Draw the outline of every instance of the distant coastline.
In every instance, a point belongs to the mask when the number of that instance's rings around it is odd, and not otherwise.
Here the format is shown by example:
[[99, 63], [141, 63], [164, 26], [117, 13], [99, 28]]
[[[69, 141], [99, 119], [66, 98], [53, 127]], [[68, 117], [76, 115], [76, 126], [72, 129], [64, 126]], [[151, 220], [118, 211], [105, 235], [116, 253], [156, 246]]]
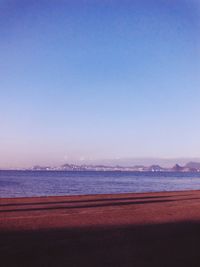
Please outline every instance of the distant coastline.
[[103, 171], [101, 172], [108, 171], [117, 171], [138, 172], [200, 172], [200, 162], [189, 162], [182, 166], [176, 163], [174, 166], [170, 167], [162, 167], [159, 165], [154, 165], [146, 166], [142, 165], [126, 166], [114, 165], [116, 166], [102, 165], [98, 165], [86, 164], [82, 165], [76, 164], [68, 164], [68, 163], [63, 165], [54, 167], [50, 166], [43, 166], [37, 165], [30, 168], [20, 169], [17, 170], [28, 171]]

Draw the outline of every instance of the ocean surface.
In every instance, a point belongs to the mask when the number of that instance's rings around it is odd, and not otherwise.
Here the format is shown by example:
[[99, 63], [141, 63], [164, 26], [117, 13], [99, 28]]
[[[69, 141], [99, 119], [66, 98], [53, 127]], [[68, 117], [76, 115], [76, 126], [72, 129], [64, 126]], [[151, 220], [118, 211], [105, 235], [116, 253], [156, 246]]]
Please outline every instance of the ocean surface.
[[147, 192], [171, 191], [190, 190], [195, 190], [200, 189], [200, 173], [180, 173], [172, 172], [174, 173], [164, 172], [119, 172], [86, 172], [54, 171], [0, 171], [0, 197], [21, 197], [42, 196], [65, 195], [105, 194], [110, 193]]

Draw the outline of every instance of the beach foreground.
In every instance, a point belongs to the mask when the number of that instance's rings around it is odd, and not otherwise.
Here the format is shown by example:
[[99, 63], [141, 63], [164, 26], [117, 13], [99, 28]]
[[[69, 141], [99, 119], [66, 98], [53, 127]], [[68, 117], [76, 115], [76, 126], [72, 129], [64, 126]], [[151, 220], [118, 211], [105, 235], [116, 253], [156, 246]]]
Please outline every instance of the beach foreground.
[[5, 266], [75, 266], [92, 266], [96, 267], [113, 266], [160, 266], [200, 266], [200, 191], [185, 191], [183, 192], [174, 192], [134, 194], [123, 194], [55, 197], [0, 199], [0, 265]]

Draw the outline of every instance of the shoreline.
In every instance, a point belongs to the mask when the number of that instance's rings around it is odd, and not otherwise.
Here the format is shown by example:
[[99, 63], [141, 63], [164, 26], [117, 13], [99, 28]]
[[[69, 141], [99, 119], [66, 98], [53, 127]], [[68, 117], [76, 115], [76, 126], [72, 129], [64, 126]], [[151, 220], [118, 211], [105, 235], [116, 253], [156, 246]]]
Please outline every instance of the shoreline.
[[199, 250], [200, 236], [200, 190], [190, 191], [135, 193], [91, 195], [38, 197], [6, 198], [0, 198], [0, 247], [1, 263], [5, 266], [93, 266], [126, 266], [200, 266]]
[[187, 190], [179, 189], [181, 190], [165, 191], [154, 191], [136, 192], [130, 192], [112, 193], [106, 193], [88, 194], [76, 194], [54, 195], [43, 195], [25, 196], [6, 197], [1, 197], [0, 195], [0, 204], [1, 206], [1, 201], [6, 202], [4, 201], [15, 200], [19, 200], [26, 199], [24, 200], [33, 199], [42, 199], [44, 200], [48, 198], [72, 198], [76, 197], [80, 198], [84, 197], [95, 197], [95, 198], [99, 196], [102, 197], [110, 196], [114, 196], [131, 195], [131, 196], [135, 195], [139, 196], [140, 195], [159, 194], [168, 194], [173, 193], [171, 194], [187, 192], [191, 193], [200, 192], [200, 189], [185, 189]]

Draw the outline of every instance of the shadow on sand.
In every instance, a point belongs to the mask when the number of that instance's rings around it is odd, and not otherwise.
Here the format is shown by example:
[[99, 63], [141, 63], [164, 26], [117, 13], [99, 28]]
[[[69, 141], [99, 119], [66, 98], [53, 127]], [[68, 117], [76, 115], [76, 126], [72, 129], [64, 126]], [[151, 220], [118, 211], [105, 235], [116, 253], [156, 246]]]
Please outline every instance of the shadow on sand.
[[30, 267], [34, 266], [41, 267], [53, 267], [57, 266], [61, 267], [65, 266], [74, 267], [84, 266], [93, 267], [131, 267], [152, 266], [156, 267], [173, 266], [189, 267], [200, 266], [200, 255], [199, 251], [200, 243], [200, 223], [180, 222], [178, 223], [173, 223], [154, 225], [140, 225], [117, 227], [111, 228], [105, 227], [99, 228], [67, 229], [39, 231], [1, 233], [0, 246], [0, 256], [1, 266], [6, 267], [11, 266]]

